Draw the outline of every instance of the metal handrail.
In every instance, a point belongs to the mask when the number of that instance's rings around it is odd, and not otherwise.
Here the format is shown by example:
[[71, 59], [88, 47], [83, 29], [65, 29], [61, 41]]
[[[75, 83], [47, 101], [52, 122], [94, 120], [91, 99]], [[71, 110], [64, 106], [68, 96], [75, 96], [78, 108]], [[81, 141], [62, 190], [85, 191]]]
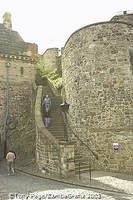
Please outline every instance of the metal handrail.
[[79, 141], [92, 153], [97, 160], [98, 160], [98, 156], [95, 152], [91, 150], [92, 149], [77, 136], [79, 135], [76, 135], [68, 124], [67, 124], [72, 133], [78, 140]]

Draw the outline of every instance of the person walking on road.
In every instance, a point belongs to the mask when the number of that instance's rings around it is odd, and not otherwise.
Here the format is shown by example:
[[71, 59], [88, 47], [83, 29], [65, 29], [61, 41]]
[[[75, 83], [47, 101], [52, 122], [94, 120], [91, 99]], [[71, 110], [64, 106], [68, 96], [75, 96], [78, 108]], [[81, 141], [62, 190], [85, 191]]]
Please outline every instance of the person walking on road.
[[15, 159], [16, 157], [14, 152], [13, 151], [9, 151], [6, 156], [7, 163], [8, 171], [8, 175], [14, 174], [15, 170], [14, 172], [14, 165]]

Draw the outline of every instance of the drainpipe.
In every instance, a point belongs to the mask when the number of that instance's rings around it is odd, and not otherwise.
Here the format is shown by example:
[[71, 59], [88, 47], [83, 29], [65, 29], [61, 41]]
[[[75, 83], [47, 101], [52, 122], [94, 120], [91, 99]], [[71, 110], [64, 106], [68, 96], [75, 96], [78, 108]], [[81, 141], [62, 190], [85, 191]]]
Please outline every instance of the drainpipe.
[[10, 61], [9, 63], [8, 61], [5, 65], [6, 69], [6, 113], [4, 121], [4, 139], [3, 137], [4, 141], [4, 150], [3, 148], [4, 152], [4, 159], [6, 157], [7, 151], [7, 135], [8, 131], [7, 122], [9, 114], [9, 69], [11, 65]]

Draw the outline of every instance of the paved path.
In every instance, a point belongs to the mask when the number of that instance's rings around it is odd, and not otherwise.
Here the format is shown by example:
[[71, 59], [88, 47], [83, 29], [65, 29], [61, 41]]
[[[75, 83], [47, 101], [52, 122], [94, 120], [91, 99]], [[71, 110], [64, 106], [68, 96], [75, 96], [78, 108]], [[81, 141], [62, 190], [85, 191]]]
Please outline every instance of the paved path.
[[[16, 200], [23, 199], [21, 200], [30, 199], [38, 199], [38, 200], [40, 196], [43, 198], [40, 198], [41, 199], [54, 199], [58, 200], [65, 199], [72, 199], [70, 200], [78, 199], [76, 200], [85, 199], [92, 199], [97, 200], [95, 199], [110, 200], [127, 200], [125, 199], [131, 200], [131, 198], [130, 197], [116, 194], [110, 194], [103, 192], [101, 193], [97, 191], [92, 191], [92, 189], [85, 189], [78, 187], [50, 180], [37, 178], [33, 176], [26, 175], [18, 172], [13, 176], [8, 176], [6, 166], [2, 165], [1, 167], [0, 165], [0, 200], [6, 199], [12, 199]], [[28, 195], [34, 192], [34, 196], [30, 196]], [[7, 196], [10, 192], [10, 198]], [[24, 196], [21, 195], [23, 194]]]
[[119, 178], [108, 176], [102, 176], [104, 177], [99, 177], [94, 179], [97, 180], [103, 183], [108, 185], [113, 186], [113, 187], [123, 191], [129, 194], [132, 194], [133, 196], [133, 181], [123, 180]]

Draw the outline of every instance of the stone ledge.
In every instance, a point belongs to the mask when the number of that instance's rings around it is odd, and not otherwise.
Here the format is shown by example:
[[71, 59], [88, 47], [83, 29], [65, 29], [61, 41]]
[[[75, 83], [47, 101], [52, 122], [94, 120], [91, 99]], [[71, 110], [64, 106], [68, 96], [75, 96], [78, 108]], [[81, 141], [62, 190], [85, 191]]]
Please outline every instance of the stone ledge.
[[12, 60], [16, 59], [14, 60], [20, 60], [25, 62], [36, 63], [37, 61], [33, 58], [29, 56], [21, 55], [16, 55], [4, 54], [0, 54], [0, 58], [8, 59]]
[[35, 114], [36, 126], [38, 130], [40, 137], [45, 137], [51, 142], [54, 144], [58, 144], [57, 145], [59, 144], [56, 138], [52, 135], [50, 133], [45, 127], [42, 120], [41, 111], [41, 107], [42, 91], [42, 86], [39, 86], [37, 92], [36, 100], [35, 109]]

